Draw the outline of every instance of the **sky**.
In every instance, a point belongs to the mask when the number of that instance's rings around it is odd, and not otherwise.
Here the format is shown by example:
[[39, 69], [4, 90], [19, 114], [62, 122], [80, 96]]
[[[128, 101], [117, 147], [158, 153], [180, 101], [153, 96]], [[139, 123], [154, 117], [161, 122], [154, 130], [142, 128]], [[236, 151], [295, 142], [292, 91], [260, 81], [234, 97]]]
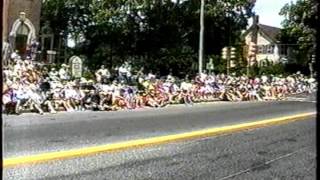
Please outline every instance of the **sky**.
[[[278, 27], [282, 27], [281, 25], [281, 21], [285, 19], [283, 17], [279, 15], [279, 13], [281, 9], [286, 3], [290, 3], [292, 1], [293, 3], [297, 1], [295, 0], [256, 0], [256, 4], [254, 10], [259, 17], [259, 22], [262, 24]], [[252, 21], [251, 19], [250, 23], [250, 25]]]

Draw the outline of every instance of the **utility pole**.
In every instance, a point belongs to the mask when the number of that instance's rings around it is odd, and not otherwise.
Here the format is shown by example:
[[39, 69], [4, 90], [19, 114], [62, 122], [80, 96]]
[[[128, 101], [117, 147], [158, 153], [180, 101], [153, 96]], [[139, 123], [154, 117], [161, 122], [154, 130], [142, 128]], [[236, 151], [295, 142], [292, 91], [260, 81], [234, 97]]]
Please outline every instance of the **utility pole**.
[[253, 30], [251, 38], [251, 41], [249, 45], [249, 52], [247, 68], [247, 76], [251, 75], [250, 74], [251, 63], [256, 63], [257, 60], [256, 55], [256, 46], [258, 37], [259, 25], [258, 27], [259, 21], [259, 16], [257, 15], [256, 14], [253, 18]]
[[204, 28], [204, 0], [201, 0], [200, 18], [200, 33], [199, 50], [199, 73], [202, 73], [203, 65], [203, 44]]

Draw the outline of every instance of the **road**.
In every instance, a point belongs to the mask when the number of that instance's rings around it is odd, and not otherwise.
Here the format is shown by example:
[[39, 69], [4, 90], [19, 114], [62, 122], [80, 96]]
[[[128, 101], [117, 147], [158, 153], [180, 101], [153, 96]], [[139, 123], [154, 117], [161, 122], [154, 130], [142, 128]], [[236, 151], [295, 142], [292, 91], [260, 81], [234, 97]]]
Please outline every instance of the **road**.
[[179, 106], [153, 110], [154, 109], [143, 110], [130, 112], [126, 111], [120, 112], [89, 112], [69, 114], [64, 113], [60, 114], [44, 116], [37, 115], [15, 116], [4, 117], [5, 121], [4, 136], [4, 157], [10, 157], [42, 153], [45, 152], [65, 150], [74, 148], [78, 148], [128, 140], [192, 131], [212, 127], [216, 127], [245, 122], [247, 122], [300, 113], [314, 111], [315, 107], [315, 103], [301, 102], [256, 102], [226, 103], [217, 102], [219, 103], [198, 105], [191, 107]]
[[[315, 175], [315, 120], [311, 118], [307, 120], [296, 122], [290, 124], [259, 129], [227, 135], [169, 144], [130, 150], [116, 153], [110, 153], [33, 165], [4, 169], [4, 179], [37, 179], [41, 178], [64, 179], [220, 179], [237, 172], [246, 171], [234, 177], [236, 179], [255, 179], [259, 177], [270, 177], [282, 179], [288, 176], [292, 179], [298, 179], [303, 176], [312, 179]], [[283, 101], [284, 102], [243, 102], [237, 103], [223, 102], [196, 105], [193, 107], [177, 106], [161, 109], [149, 109], [129, 112], [125, 111], [117, 112], [85, 112], [73, 114], [65, 113], [42, 116], [37, 115], [9, 116], [4, 116], [5, 121], [4, 136], [4, 154], [5, 158], [86, 147], [134, 139], [158, 136], [192, 131], [206, 128], [223, 126], [289, 115], [315, 111], [315, 103]], [[263, 162], [272, 161], [264, 165]]]

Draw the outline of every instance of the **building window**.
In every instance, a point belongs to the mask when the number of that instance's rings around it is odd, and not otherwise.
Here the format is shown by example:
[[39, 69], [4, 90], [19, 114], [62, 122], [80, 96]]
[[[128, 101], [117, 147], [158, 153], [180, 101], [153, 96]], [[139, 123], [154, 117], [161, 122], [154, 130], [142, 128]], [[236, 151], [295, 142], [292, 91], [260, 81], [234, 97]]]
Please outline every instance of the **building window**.
[[274, 54], [274, 45], [267, 45], [267, 53], [270, 54]]
[[258, 46], [258, 54], [263, 54], [263, 46]]
[[274, 50], [275, 46], [273, 45], [262, 45], [258, 46], [258, 54], [273, 54], [274, 52]]

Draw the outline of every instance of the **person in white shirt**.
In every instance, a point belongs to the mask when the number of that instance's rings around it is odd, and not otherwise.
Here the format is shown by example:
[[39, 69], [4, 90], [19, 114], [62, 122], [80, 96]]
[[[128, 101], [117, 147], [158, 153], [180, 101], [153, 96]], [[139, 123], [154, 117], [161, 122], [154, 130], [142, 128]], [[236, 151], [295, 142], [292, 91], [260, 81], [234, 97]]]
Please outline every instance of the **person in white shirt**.
[[17, 50], [11, 54], [10, 58], [12, 59], [16, 59], [19, 55], [18, 54], [18, 50]]
[[50, 80], [51, 79], [54, 81], [59, 81], [59, 74], [56, 70], [55, 68], [52, 68], [50, 72], [49, 73]]
[[68, 80], [68, 76], [67, 67], [69, 67], [65, 64], [62, 64], [60, 69], [58, 73], [61, 80], [65, 81]]
[[83, 100], [85, 96], [84, 92], [80, 90], [80, 87], [78, 86], [74, 86], [73, 89], [71, 100], [71, 102], [76, 111], [83, 111], [84, 109], [84, 105], [83, 107], [84, 103]]
[[103, 82], [105, 78], [106, 79], [109, 80], [111, 78], [111, 74], [109, 70], [106, 68], [105, 67], [103, 64], [100, 69], [98, 69], [95, 73], [97, 83], [98, 82]]
[[200, 80], [203, 82], [206, 80], [207, 76], [206, 72], [202, 72], [201, 74], [200, 72]]
[[75, 107], [72, 105], [74, 105], [73, 98], [73, 96], [74, 98], [76, 93], [73, 87], [75, 84], [72, 82], [70, 82], [66, 84], [64, 89], [62, 91], [63, 98], [67, 112], [73, 112]]
[[183, 99], [184, 103], [187, 105], [191, 105], [193, 104], [191, 94], [192, 85], [188, 79], [185, 80], [181, 83], [180, 88], [182, 90], [181, 97], [179, 98]]
[[268, 81], [268, 77], [266, 75], [262, 75], [261, 77], [261, 81], [262, 83], [266, 83]]
[[119, 67], [118, 71], [119, 81], [126, 80], [127, 80], [127, 76], [128, 72], [126, 67], [125, 64], [123, 64]]
[[155, 79], [157, 77], [151, 72], [153, 71], [150, 71], [147, 76], [147, 79], [152, 80], [150, 79]]
[[130, 82], [132, 77], [131, 78], [132, 74], [131, 72], [132, 68], [130, 64], [129, 63], [129, 62], [126, 61], [124, 65], [126, 69], [126, 77], [129, 82]]

